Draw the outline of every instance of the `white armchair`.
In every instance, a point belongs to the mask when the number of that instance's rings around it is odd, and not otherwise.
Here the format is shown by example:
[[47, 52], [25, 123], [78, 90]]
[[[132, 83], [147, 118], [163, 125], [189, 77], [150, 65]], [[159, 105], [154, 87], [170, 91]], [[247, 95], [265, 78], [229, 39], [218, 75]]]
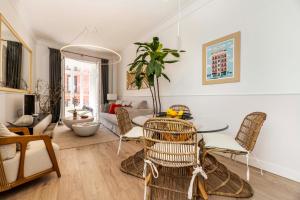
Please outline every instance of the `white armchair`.
[[[26, 135], [24, 136], [6, 137], [0, 138], [0, 145], [4, 145], [16, 143], [19, 143], [21, 148], [17, 153], [15, 157], [11, 159], [6, 160], [2, 160], [0, 155], [0, 192], [5, 191], [22, 184], [32, 180], [40, 177], [48, 173], [55, 171], [58, 177], [62, 176], [61, 175], [56, 158], [59, 148], [57, 144], [51, 143], [50, 137], [45, 135], [33, 136]], [[29, 143], [30, 147], [26, 148]]]

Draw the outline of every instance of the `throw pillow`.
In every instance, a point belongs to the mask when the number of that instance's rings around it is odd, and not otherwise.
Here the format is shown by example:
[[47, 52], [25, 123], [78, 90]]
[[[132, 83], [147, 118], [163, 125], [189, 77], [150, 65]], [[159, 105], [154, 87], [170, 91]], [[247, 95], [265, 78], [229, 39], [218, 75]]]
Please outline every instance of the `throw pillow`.
[[[6, 160], [14, 158], [16, 155], [17, 147], [15, 142], [14, 144], [0, 145], [0, 152], [2, 160]], [[0, 137], [8, 137], [17, 136], [17, 134], [10, 132], [4, 124], [0, 123]]]
[[137, 106], [137, 109], [147, 109], [148, 108], [147, 101], [143, 100], [145, 101], [141, 101]]
[[33, 123], [33, 119], [32, 115], [24, 115], [21, 117], [13, 123], [12, 124], [16, 126], [28, 126], [32, 124]]
[[123, 101], [122, 104], [122, 106], [127, 107], [131, 107], [132, 102], [128, 101]]
[[106, 103], [105, 105], [104, 103], [104, 108], [103, 112], [105, 113], [109, 113], [109, 111], [111, 104]]
[[118, 100], [114, 103], [117, 104], [122, 104], [122, 100]]
[[123, 106], [119, 104], [113, 104], [115, 103], [111, 104], [109, 111], [110, 114], [115, 114], [115, 108]]

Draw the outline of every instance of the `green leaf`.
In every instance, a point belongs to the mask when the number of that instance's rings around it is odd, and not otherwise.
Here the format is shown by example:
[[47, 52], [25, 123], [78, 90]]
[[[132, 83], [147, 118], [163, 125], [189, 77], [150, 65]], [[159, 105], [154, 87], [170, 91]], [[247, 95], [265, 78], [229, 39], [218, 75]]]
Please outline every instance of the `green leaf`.
[[149, 86], [154, 86], [154, 74], [149, 76], [148, 75], [147, 80], [149, 84]]
[[146, 69], [146, 72], [147, 76], [153, 75], [155, 71], [154, 67], [155, 59], [151, 59], [149, 64]]
[[146, 45], [147, 47], [148, 43], [135, 42], [134, 44], [137, 45], [141, 46], [142, 45]]
[[176, 52], [171, 52], [172, 55], [176, 57], [180, 57], [180, 54]]
[[135, 79], [135, 85], [136, 85], [138, 89], [140, 89], [142, 84], [142, 80], [140, 79]]
[[180, 61], [178, 60], [171, 60], [167, 61], [163, 61], [166, 63], [175, 63]]
[[162, 72], [162, 65], [160, 63], [156, 62], [155, 62], [154, 66], [155, 70], [155, 73], [156, 77], [160, 77]]
[[136, 75], [137, 73], [139, 77], [140, 75], [142, 70], [143, 64], [144, 63], [140, 63], [137, 67], [136, 71]]
[[170, 82], [170, 80], [168, 76], [164, 73], [162, 73], [162, 76]]

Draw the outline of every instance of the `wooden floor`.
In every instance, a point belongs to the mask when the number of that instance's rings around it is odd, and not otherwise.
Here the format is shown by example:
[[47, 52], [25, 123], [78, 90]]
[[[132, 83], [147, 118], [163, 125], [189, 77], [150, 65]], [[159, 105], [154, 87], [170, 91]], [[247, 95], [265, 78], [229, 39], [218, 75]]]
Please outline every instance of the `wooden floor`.
[[[12, 200], [16, 199], [25, 200], [118, 200], [143, 200], [143, 180], [125, 174], [119, 171], [120, 162], [128, 156], [141, 149], [141, 145], [134, 142], [129, 142], [123, 143], [122, 149], [119, 158], [116, 154], [117, 148], [117, 141], [76, 148], [61, 150], [60, 155], [59, 164], [62, 175], [62, 178], [57, 178], [56, 174], [53, 173], [24, 185], [4, 193], [0, 193], [0, 200], [7, 199]], [[253, 187], [255, 194], [252, 200], [300, 200], [300, 184], [278, 176], [268, 173], [261, 176], [256, 169], [251, 169], [251, 178], [250, 182]], [[246, 167], [241, 164], [222, 157], [217, 157], [231, 169], [244, 177]], [[210, 196], [211, 200], [229, 200], [232, 198]]]

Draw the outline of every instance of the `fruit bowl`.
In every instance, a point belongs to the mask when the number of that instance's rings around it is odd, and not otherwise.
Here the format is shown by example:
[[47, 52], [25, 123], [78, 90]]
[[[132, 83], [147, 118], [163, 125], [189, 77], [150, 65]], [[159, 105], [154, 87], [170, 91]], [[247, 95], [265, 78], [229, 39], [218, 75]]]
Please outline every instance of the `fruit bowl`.
[[173, 115], [169, 113], [165, 112], [161, 112], [159, 113], [155, 116], [160, 117], [165, 117], [174, 118], [186, 120], [190, 120], [194, 118], [191, 116], [191, 113], [183, 113], [179, 115], [177, 114], [176, 116], [175, 113]]

